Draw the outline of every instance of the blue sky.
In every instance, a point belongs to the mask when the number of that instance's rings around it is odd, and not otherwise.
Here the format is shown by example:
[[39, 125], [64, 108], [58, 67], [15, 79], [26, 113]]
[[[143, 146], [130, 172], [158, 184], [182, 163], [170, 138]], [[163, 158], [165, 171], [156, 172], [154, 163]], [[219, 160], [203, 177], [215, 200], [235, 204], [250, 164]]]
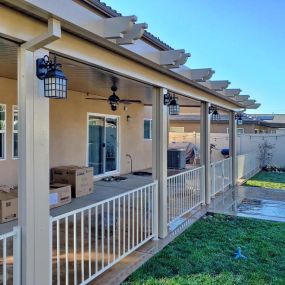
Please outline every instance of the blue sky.
[[254, 113], [285, 113], [285, 4], [285, 0], [158, 0], [146, 0], [142, 1], [126, 0], [105, 0], [104, 2], [124, 15], [138, 15], [138, 22], [146, 22], [149, 26], [149, 31], [176, 49], [183, 48], [193, 55], [186, 64], [191, 68], [212, 67], [216, 72], [212, 79], [219, 80], [227, 79], [232, 83], [229, 88], [239, 88], [243, 90], [242, 94], [249, 95], [263, 105]]

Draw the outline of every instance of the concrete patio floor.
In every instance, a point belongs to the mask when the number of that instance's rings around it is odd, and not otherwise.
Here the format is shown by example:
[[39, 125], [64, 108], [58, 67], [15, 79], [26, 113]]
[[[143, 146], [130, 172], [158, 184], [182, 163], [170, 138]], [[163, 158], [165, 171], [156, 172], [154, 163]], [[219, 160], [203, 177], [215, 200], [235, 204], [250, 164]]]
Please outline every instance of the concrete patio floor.
[[283, 190], [269, 189], [254, 187], [239, 186], [234, 189], [230, 189], [217, 195], [209, 208], [209, 211], [215, 213], [220, 213], [239, 216], [266, 220], [275, 221], [285, 222], [285, 191]]
[[[131, 174], [121, 175], [128, 178], [127, 180], [107, 182], [100, 180], [94, 182], [94, 192], [88, 195], [74, 199], [73, 198], [71, 203], [51, 210], [50, 213], [52, 217], [56, 216], [78, 209], [104, 200], [113, 197], [154, 182], [152, 176], [140, 176]], [[17, 220], [1, 224], [0, 225], [0, 234], [3, 234], [12, 231], [13, 227], [17, 226], [18, 223]], [[180, 173], [187, 171], [187, 170], [195, 168], [200, 166], [187, 165], [187, 169], [168, 169], [168, 176], [174, 175]], [[153, 169], [142, 170], [144, 171], [151, 172]]]
[[[110, 182], [98, 181], [94, 182], [94, 192], [88, 195], [74, 199], [72, 199], [72, 202], [57, 208], [51, 209], [50, 213], [53, 217], [93, 204], [104, 200], [124, 193], [151, 183], [154, 181], [151, 176], [138, 176], [130, 174], [123, 175], [129, 179], [117, 182], [116, 181]], [[15, 225], [16, 227], [18, 223], [17, 220], [1, 224], [0, 225], [0, 234], [8, 232], [12, 230]]]

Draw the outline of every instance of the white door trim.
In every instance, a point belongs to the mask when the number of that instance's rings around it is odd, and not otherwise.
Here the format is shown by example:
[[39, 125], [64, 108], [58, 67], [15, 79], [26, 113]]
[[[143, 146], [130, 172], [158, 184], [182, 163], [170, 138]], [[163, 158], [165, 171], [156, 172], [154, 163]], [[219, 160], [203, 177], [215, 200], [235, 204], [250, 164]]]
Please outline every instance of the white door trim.
[[[113, 119], [117, 119], [118, 126], [117, 127], [117, 151], [116, 170], [107, 172], [102, 173], [104, 174], [94, 175], [94, 179], [97, 180], [104, 177], [112, 175], [119, 175], [120, 173], [121, 152], [120, 148], [121, 144], [121, 133], [120, 116], [116, 115], [112, 115], [99, 113], [87, 112], [87, 129], [86, 150], [86, 164], [88, 167], [89, 163], [89, 149], [88, 145], [89, 139], [89, 120], [90, 116], [95, 116], [100, 117], [104, 119], [104, 126], [106, 123], [106, 119], [109, 118]], [[106, 132], [104, 132], [105, 140], [106, 142]], [[105, 170], [105, 161], [104, 163], [104, 172]], [[104, 154], [104, 160], [106, 157], [104, 152]]]

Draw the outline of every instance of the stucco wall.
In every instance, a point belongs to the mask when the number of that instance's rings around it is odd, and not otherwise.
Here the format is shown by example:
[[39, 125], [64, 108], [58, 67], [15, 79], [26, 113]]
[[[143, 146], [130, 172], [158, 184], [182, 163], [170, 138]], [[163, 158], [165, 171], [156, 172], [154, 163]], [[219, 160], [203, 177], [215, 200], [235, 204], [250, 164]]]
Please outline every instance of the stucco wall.
[[[124, 106], [120, 105], [117, 111], [112, 112], [106, 102], [86, 100], [86, 94], [72, 91], [69, 91], [67, 100], [50, 100], [50, 166], [68, 165], [72, 164], [77, 165], [86, 165], [87, 161], [87, 113], [109, 114], [119, 116], [120, 124], [120, 142], [119, 146], [120, 154], [120, 173], [123, 174], [130, 172], [130, 162], [126, 155], [129, 154], [133, 157], [133, 170], [140, 170], [148, 168], [152, 166], [152, 144], [151, 140], [144, 140], [143, 135], [143, 119], [148, 117], [144, 110], [144, 106], [140, 104], [135, 104], [127, 105], [127, 111], [124, 110]], [[0, 104], [7, 104], [7, 132], [6, 139], [7, 147], [6, 160], [0, 162], [0, 184], [13, 185], [17, 184], [17, 160], [12, 160], [12, 106], [17, 104], [17, 81], [4, 78], [0, 78]], [[131, 120], [127, 122], [127, 115], [131, 115]]]
[[[73, 164], [86, 165], [87, 161], [87, 113], [109, 114], [119, 116], [120, 124], [120, 141], [119, 145], [120, 155], [120, 169], [122, 174], [130, 172], [130, 162], [126, 155], [129, 154], [133, 157], [133, 170], [139, 170], [151, 167], [152, 162], [151, 157], [152, 146], [151, 140], [144, 140], [143, 135], [144, 106], [140, 104], [135, 104], [127, 105], [127, 110], [126, 112], [121, 104], [116, 112], [111, 111], [107, 102], [86, 100], [86, 94], [72, 91], [69, 91], [68, 100], [51, 100], [50, 109], [50, 163], [51, 167], [55, 166]], [[127, 122], [127, 114], [132, 118]]]
[[0, 185], [3, 184], [13, 185], [17, 184], [17, 160], [12, 159], [12, 115], [13, 105], [17, 105], [17, 86], [15, 80], [7, 79], [0, 77], [0, 104], [6, 104], [6, 160], [0, 160]]

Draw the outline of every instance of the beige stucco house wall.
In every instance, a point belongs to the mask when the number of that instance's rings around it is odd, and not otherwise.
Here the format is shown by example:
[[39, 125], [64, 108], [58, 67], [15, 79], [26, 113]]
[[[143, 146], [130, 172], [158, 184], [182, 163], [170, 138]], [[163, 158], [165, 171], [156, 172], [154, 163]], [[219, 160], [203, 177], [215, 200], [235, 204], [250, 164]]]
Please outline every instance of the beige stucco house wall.
[[7, 184], [11, 186], [17, 184], [17, 159], [12, 159], [12, 125], [13, 105], [17, 105], [17, 85], [15, 80], [8, 79], [0, 77], [0, 104], [6, 104], [6, 155], [5, 160], [0, 160], [0, 185]]
[[[152, 140], [144, 140], [144, 119], [148, 116], [144, 111], [144, 105], [140, 104], [131, 104], [127, 106], [127, 111], [124, 110], [124, 105], [119, 105], [118, 111], [112, 112], [107, 102], [100, 101], [86, 100], [86, 94], [69, 90], [68, 96], [68, 100], [50, 100], [50, 167], [65, 165], [87, 165], [87, 113], [92, 113], [119, 116], [120, 127], [119, 132], [119, 168], [121, 174], [130, 173], [130, 161], [125, 154], [130, 154], [133, 159], [133, 170], [140, 170], [152, 167]], [[0, 184], [11, 185], [17, 184], [17, 160], [12, 158], [12, 113], [13, 105], [17, 105], [17, 81], [0, 77], [0, 104], [6, 104], [7, 129], [6, 136], [6, 159], [0, 161]], [[127, 122], [127, 114], [132, 118]]]

